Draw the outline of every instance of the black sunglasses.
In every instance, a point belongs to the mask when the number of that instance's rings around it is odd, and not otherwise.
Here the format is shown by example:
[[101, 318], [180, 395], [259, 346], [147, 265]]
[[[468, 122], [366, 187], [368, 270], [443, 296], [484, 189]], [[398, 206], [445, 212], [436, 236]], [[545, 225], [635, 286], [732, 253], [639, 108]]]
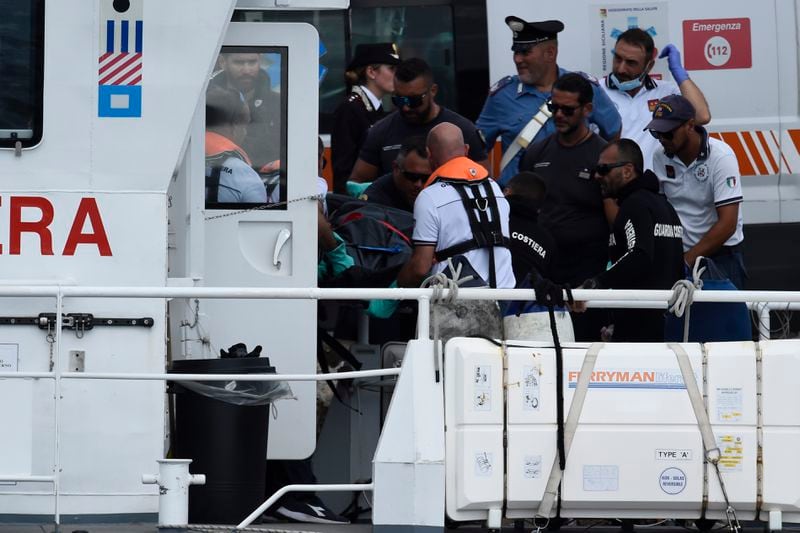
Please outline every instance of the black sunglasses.
[[674, 135], [674, 133], [677, 128], [667, 132], [660, 132], [653, 130], [648, 130], [653, 137], [657, 139], [672, 140]]
[[683, 122], [674, 129], [667, 132], [659, 132], [652, 129], [648, 130], [653, 137], [657, 139], [672, 140], [675, 132], [682, 126], [687, 122]]
[[423, 181], [423, 182], [427, 180], [429, 176], [428, 174], [418, 173], [409, 172], [404, 170], [402, 173], [403, 175], [408, 181], [413, 182]]
[[580, 106], [567, 106], [556, 104], [551, 100], [547, 100], [547, 106], [548, 110], [553, 114], [557, 113], [559, 110], [566, 116], [572, 116], [575, 112]]
[[405, 96], [393, 95], [391, 99], [396, 108], [400, 108], [407, 107], [413, 109], [419, 107], [423, 104], [424, 100], [428, 93], [427, 92], [421, 95], [409, 96]]
[[595, 167], [594, 171], [597, 175], [604, 176], [608, 174], [612, 169], [621, 167], [626, 165], [631, 162], [623, 161], [625, 162], [620, 162], [608, 164], [599, 164]]

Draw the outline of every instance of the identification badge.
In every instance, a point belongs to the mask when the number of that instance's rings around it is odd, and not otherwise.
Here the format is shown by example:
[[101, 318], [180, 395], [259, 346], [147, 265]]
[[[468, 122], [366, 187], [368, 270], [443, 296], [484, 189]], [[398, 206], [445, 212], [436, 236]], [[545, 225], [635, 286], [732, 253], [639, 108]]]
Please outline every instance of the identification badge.
[[589, 169], [585, 168], [584, 169], [580, 169], [577, 174], [577, 176], [581, 179], [587, 180], [591, 179], [592, 173], [593, 172]]
[[675, 179], [675, 169], [674, 167], [670, 165], [666, 165], [665, 167], [666, 173], [666, 177], [670, 179]]

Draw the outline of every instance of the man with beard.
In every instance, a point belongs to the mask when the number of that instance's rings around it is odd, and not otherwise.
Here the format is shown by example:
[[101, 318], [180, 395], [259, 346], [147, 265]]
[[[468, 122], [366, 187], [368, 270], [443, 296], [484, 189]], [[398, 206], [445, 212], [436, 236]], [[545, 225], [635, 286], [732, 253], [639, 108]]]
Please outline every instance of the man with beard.
[[659, 142], [663, 149], [656, 151], [653, 162], [653, 170], [657, 174], [662, 191], [678, 213], [684, 228], [683, 239], [685, 264], [691, 269], [699, 256], [711, 258], [718, 267], [738, 289], [742, 290], [747, 276], [742, 253], [743, 233], [743, 219], [741, 205], [743, 201], [741, 178], [737, 158], [731, 147], [721, 140], [711, 138], [703, 127], [696, 125], [694, 108], [688, 100], [680, 95], [671, 95], [660, 100], [653, 114], [653, 119], [645, 126]]
[[395, 112], [374, 124], [370, 129], [350, 177], [351, 181], [363, 183], [372, 181], [377, 177], [391, 172], [392, 166], [403, 141], [412, 136], [426, 136], [434, 126], [446, 122], [454, 124], [461, 130], [469, 150], [468, 157], [488, 169], [488, 156], [485, 145], [473, 123], [460, 115], [436, 103], [435, 99], [438, 89], [429, 66], [426, 62], [418, 58], [411, 58], [400, 63], [395, 72], [395, 91], [392, 101], [396, 108]]
[[[539, 222], [552, 233], [557, 245], [555, 263], [551, 269], [553, 281], [576, 287], [589, 277], [606, 268], [609, 227], [616, 213], [616, 206], [613, 200], [603, 198], [599, 184], [592, 177], [593, 169], [606, 142], [588, 128], [587, 119], [592, 112], [593, 87], [591, 83], [579, 73], [568, 73], [555, 81], [548, 107], [557, 132], [527, 148], [520, 166], [520, 170], [536, 172], [544, 180], [547, 191], [540, 211]], [[597, 309], [573, 318], [576, 340], [598, 340], [605, 319], [603, 310]]]
[[692, 103], [696, 111], [696, 124], [705, 125], [710, 121], [711, 117], [708, 105], [703, 94], [697, 86], [689, 77], [682, 65], [680, 53], [674, 45], [667, 44], [658, 57], [668, 59], [669, 69], [675, 82], [652, 79], [649, 73], [653, 67], [658, 51], [650, 34], [640, 28], [631, 28], [621, 34], [618, 38], [613, 51], [612, 73], [601, 82], [601, 86], [617, 108], [622, 118], [622, 136], [634, 140], [643, 152], [645, 169], [653, 169], [653, 155], [661, 149], [658, 141], [644, 130], [659, 100], [671, 94], [681, 94]]
[[[557, 34], [565, 28], [561, 21], [527, 22], [517, 17], [510, 16], [504, 19], [513, 33], [512, 52], [518, 75], [505, 77], [492, 86], [481, 113], [476, 123], [489, 147], [493, 147], [498, 135], [501, 139], [503, 155], [499, 182], [503, 185], [518, 172], [518, 166], [525, 148], [553, 133], [557, 129], [545, 105], [548, 100], [555, 81], [569, 71], [557, 65], [558, 45]], [[621, 127], [619, 113], [598, 84], [593, 82], [592, 110], [588, 118], [603, 139], [610, 140], [618, 137]]]
[[[614, 224], [610, 248], [611, 268], [602, 270], [580, 286], [589, 289], [671, 289], [674, 283], [683, 277], [683, 254], [682, 239], [683, 229], [677, 214], [666, 198], [659, 194], [658, 177], [650, 170], [643, 171], [642, 151], [634, 141], [623, 138], [606, 146], [601, 153], [593, 176], [600, 184], [605, 196], [618, 199], [620, 209]], [[613, 341], [626, 342], [661, 342], [664, 338], [664, 310], [620, 309], [613, 312], [614, 318]], [[584, 309], [579, 303], [574, 310]]]
[[220, 71], [210, 81], [209, 88], [218, 87], [237, 91], [249, 107], [251, 122], [248, 127], [248, 133], [241, 145], [250, 156], [254, 168], [259, 171], [268, 171], [262, 167], [280, 159], [280, 96], [271, 90], [271, 80], [262, 66], [262, 59], [259, 53], [237, 53], [220, 53], [219, 61]]

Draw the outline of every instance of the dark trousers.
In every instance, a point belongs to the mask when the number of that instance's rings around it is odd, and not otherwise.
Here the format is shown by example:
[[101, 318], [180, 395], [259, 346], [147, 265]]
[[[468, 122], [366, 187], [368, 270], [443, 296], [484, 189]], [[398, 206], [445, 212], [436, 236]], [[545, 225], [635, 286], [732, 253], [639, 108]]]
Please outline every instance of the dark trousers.
[[[316, 484], [317, 480], [313, 472], [311, 464], [311, 458], [300, 460], [268, 460], [266, 474], [266, 497], [268, 497], [284, 486], [292, 484]], [[305, 501], [314, 496], [314, 492], [296, 492], [285, 495], [278, 503], [279, 503], [285, 498], [292, 498], [296, 500]]]
[[742, 253], [738, 246], [733, 249], [724, 247], [721, 251], [711, 257], [716, 267], [740, 290], [744, 290], [747, 276]]

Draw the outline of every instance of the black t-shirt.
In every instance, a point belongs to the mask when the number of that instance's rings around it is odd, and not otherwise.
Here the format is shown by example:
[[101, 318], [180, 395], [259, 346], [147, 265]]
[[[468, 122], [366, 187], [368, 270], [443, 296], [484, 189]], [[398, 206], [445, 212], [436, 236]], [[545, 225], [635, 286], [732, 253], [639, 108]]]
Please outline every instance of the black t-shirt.
[[440, 106], [440, 113], [430, 122], [423, 124], [411, 124], [405, 121], [400, 113], [396, 111], [377, 122], [370, 129], [358, 157], [365, 162], [378, 167], [378, 176], [391, 172], [392, 165], [402, 144], [407, 138], [420, 135], [425, 136], [435, 126], [444, 122], [449, 122], [454, 124], [462, 130], [466, 144], [470, 147], [468, 157], [474, 161], [482, 161], [488, 157], [486, 147], [475, 126], [471, 121], [448, 109]]
[[382, 176], [374, 181], [363, 193], [359, 198], [370, 203], [375, 203], [414, 213], [413, 212], [413, 204], [409, 204], [404, 194], [396, 187], [393, 179], [393, 175], [390, 173]]
[[534, 270], [542, 277], [550, 278], [550, 266], [553, 265], [556, 245], [554, 239], [550, 233], [538, 223], [537, 209], [524, 198], [513, 195], [506, 196], [510, 209], [509, 227], [510, 239], [509, 247], [512, 257], [512, 265], [518, 286], [523, 282], [527, 274]]
[[544, 180], [547, 190], [539, 215], [539, 222], [551, 232], [557, 243], [558, 251], [557, 263], [553, 270], [553, 280], [560, 282], [565, 282], [576, 285], [606, 268], [609, 233], [608, 223], [605, 216], [600, 186], [593, 177], [593, 170], [597, 163], [600, 152], [607, 142], [594, 133], [585, 141], [575, 146], [565, 147], [558, 142], [556, 133], [528, 147], [518, 169], [536, 172]]

